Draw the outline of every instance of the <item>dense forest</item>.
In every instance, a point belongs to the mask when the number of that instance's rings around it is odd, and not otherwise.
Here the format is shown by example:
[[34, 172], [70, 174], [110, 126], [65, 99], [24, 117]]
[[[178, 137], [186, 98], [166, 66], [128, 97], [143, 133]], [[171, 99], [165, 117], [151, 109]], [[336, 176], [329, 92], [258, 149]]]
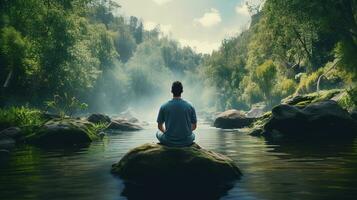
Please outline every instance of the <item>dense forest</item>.
[[206, 74], [219, 89], [218, 106], [221, 110], [231, 108], [248, 109], [252, 104], [263, 102], [271, 106], [278, 104], [282, 98], [292, 94], [304, 94], [316, 91], [318, 78], [323, 75], [320, 85], [320, 89], [343, 88], [354, 88], [357, 76], [357, 20], [357, 1], [312, 1], [290, 0], [286, 1], [272, 0], [266, 0], [261, 10], [257, 7], [250, 7], [252, 18], [250, 28], [236, 37], [224, 40], [219, 51], [213, 53], [205, 62], [207, 72]]
[[120, 10], [121, 6], [113, 1], [101, 0], [58, 0], [38, 1], [2, 0], [0, 4], [0, 56], [1, 106], [26, 104], [42, 108], [48, 101], [61, 99], [62, 103], [85, 102], [91, 111], [112, 112], [123, 110], [135, 101], [159, 98], [168, 88], [171, 80], [183, 80], [190, 88], [186, 95], [195, 94], [194, 103], [200, 107], [221, 110], [233, 108], [247, 110], [256, 104], [262, 103], [271, 107], [287, 96], [293, 94], [302, 94], [316, 91], [318, 78], [320, 89], [343, 88], [353, 91], [357, 77], [357, 15], [356, 0], [326, 1], [268, 0], [257, 6], [250, 6], [251, 23], [248, 29], [234, 37], [225, 39], [219, 49], [210, 55], [199, 54], [189, 47], [184, 47], [160, 31], [160, 26], [150, 31], [145, 30], [141, 20], [133, 16], [113, 15], [114, 11]]
[[162, 83], [174, 76], [184, 76], [187, 70], [194, 71], [202, 59], [202, 55], [194, 53], [190, 47], [181, 47], [176, 41], [169, 39], [161, 34], [159, 26], [151, 31], [144, 31], [142, 22], [137, 17], [114, 16], [112, 11], [121, 7], [112, 1], [81, 0], [69, 1], [58, 0], [42, 1], [35, 0], [27, 1], [14, 1], [1, 1], [1, 17], [0, 21], [1, 33], [0, 43], [1, 83], [1, 104], [28, 104], [43, 107], [45, 101], [60, 99], [59, 103], [71, 104], [73, 100], [87, 103], [90, 110], [113, 112], [122, 109], [133, 99], [139, 99], [145, 96], [153, 97], [162, 91]]

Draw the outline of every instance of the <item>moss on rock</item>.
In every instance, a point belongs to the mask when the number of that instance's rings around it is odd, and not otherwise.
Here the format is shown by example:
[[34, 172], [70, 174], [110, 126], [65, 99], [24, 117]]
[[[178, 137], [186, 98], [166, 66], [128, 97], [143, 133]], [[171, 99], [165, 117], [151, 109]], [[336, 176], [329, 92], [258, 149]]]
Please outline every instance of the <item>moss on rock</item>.
[[297, 95], [299, 96], [293, 95], [289, 96], [281, 101], [282, 104], [285, 104], [292, 105], [300, 107], [304, 107], [312, 103], [323, 101], [331, 99], [337, 95], [343, 92], [343, 90], [339, 89], [336, 89], [332, 90], [322, 90], [318, 92], [311, 93], [303, 95]]
[[184, 147], [178, 148], [172, 147], [168, 147], [158, 144], [145, 144], [131, 150], [116, 164], [112, 166], [112, 173], [118, 175], [126, 181], [133, 182], [139, 184], [149, 184], [170, 185], [177, 184], [181, 187], [203, 185], [213, 185], [217, 186], [223, 184], [227, 184], [239, 179], [242, 174], [239, 169], [231, 159], [223, 155], [203, 149], [196, 144], [189, 147]]
[[27, 139], [28, 142], [42, 146], [65, 146], [69, 145], [89, 143], [98, 138], [98, 135], [94, 132], [95, 128], [93, 123], [87, 121], [75, 119], [68, 118], [66, 119], [53, 119], [47, 122], [34, 133], [28, 136]]

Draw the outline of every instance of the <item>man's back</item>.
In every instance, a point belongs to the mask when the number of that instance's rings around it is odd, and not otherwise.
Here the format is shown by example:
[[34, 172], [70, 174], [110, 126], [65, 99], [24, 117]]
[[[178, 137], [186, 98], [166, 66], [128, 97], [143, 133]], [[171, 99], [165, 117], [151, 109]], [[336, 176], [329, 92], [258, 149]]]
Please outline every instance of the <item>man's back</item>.
[[186, 138], [192, 135], [192, 124], [196, 124], [197, 120], [195, 110], [191, 104], [180, 98], [174, 98], [161, 106], [157, 120], [158, 124], [165, 123], [166, 130], [165, 134], [168, 139], [174, 141], [184, 140]]

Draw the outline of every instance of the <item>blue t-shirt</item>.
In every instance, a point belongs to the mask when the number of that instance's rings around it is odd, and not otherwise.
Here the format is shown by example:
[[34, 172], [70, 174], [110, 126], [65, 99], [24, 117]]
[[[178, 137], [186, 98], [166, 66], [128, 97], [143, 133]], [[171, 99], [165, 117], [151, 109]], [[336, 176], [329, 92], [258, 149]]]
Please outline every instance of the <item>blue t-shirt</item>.
[[191, 104], [184, 100], [180, 98], [174, 98], [161, 106], [157, 119], [157, 123], [165, 123], [166, 130], [165, 135], [168, 139], [175, 140], [183, 140], [192, 134], [192, 124], [197, 123], [197, 120], [195, 110]]

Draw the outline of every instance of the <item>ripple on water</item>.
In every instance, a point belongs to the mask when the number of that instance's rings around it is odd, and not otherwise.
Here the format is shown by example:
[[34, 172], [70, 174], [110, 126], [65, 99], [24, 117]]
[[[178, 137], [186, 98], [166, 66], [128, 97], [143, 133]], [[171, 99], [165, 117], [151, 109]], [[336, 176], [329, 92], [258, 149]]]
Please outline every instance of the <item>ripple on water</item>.
[[[355, 199], [357, 195], [355, 188], [357, 188], [357, 140], [334, 143], [319, 144], [309, 143], [277, 143], [266, 141], [262, 138], [252, 137], [236, 130], [228, 131], [202, 126], [196, 133], [197, 143], [203, 147], [226, 155], [234, 159], [244, 173], [243, 177], [222, 199], [226, 200], [235, 199], [331, 199]], [[128, 150], [147, 142], [156, 142], [155, 135], [156, 129], [146, 129], [138, 132], [113, 132], [101, 141], [94, 142], [86, 147], [78, 147], [67, 149], [44, 149], [23, 145], [12, 150], [10, 159], [0, 164], [0, 199], [100, 199], [104, 200], [127, 199], [119, 195], [124, 187], [122, 181], [109, 174], [111, 165], [119, 160]]]

